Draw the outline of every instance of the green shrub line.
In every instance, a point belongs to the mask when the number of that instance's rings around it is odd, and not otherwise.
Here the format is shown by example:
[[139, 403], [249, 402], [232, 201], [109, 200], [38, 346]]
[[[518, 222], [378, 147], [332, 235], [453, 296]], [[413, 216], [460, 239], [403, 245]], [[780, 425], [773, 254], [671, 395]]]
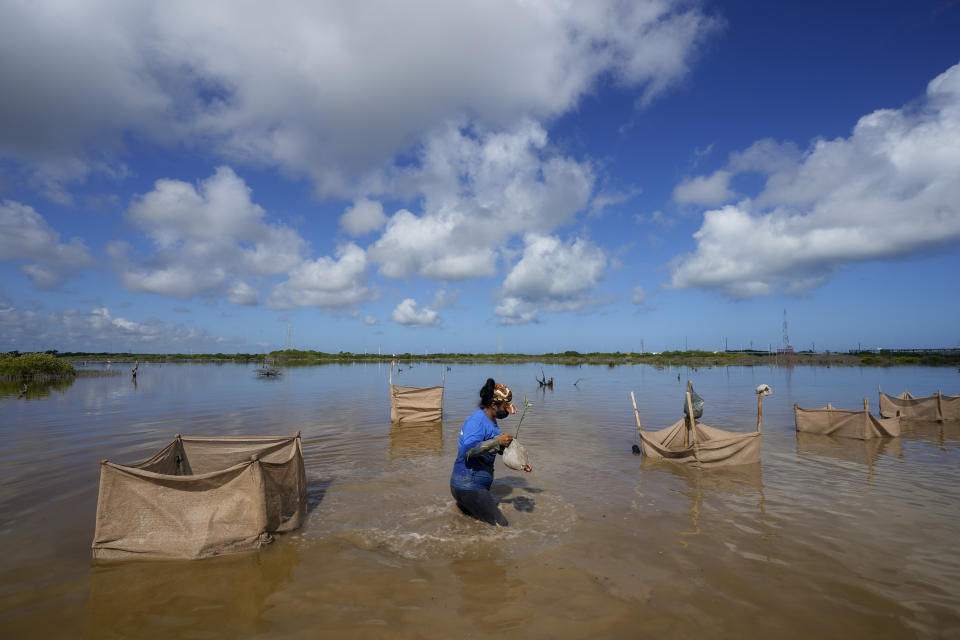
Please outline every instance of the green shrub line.
[[21, 354], [16, 352], [0, 355], [0, 375], [3, 379], [12, 380], [71, 378], [76, 376], [76, 369], [69, 361], [48, 353], [31, 353]]
[[151, 354], [147, 353], [65, 352], [52, 351], [24, 354], [13, 352], [0, 356], [0, 377], [11, 379], [42, 375], [53, 376], [73, 376], [79, 373], [70, 362], [79, 364], [122, 363], [163, 363], [192, 362], [235, 363], [278, 366], [304, 366], [323, 364], [410, 362], [519, 364], [526, 363], [575, 366], [583, 364], [612, 366], [645, 364], [657, 367], [678, 366], [701, 367], [724, 366], [960, 366], [960, 355], [915, 352], [869, 351], [850, 353], [829, 353], [799, 352], [787, 355], [760, 351], [667, 351], [655, 353], [617, 352], [581, 352], [570, 350], [562, 352], [537, 354], [507, 353], [487, 354], [479, 353], [408, 353], [386, 354], [341, 352], [331, 353], [313, 350], [284, 349], [260, 354], [241, 353]]

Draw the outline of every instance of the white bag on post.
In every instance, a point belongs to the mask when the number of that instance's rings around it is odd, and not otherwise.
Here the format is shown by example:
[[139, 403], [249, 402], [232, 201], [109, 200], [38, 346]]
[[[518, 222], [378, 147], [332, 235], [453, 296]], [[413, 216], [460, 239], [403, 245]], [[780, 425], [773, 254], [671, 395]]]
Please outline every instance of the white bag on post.
[[516, 470], [523, 470], [525, 466], [529, 464], [529, 457], [524, 447], [520, 444], [518, 440], [514, 439], [509, 446], [507, 446], [502, 455], [504, 463], [507, 467]]

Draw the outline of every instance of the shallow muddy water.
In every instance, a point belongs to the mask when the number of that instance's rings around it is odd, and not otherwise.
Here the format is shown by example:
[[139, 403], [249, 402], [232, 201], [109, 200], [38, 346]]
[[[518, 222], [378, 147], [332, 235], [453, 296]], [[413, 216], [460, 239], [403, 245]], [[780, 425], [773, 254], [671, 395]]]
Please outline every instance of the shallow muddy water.
[[[538, 390], [541, 365], [442, 365], [422, 363], [395, 374], [395, 384], [427, 386], [446, 380], [443, 426], [390, 427], [386, 367], [368, 364], [289, 368], [277, 379], [260, 379], [248, 365], [141, 365], [136, 387], [128, 376], [88, 378], [20, 399], [16, 388], [0, 390], [0, 637], [273, 638], [467, 638], [521, 636], [532, 638], [847, 637], [960, 637], [960, 427], [955, 423], [909, 427], [900, 439], [866, 442], [796, 434], [792, 406], [861, 408], [865, 396], [876, 413], [877, 385], [889, 392], [960, 394], [960, 376], [954, 368], [686, 368], [542, 366], [556, 380], [552, 390]], [[307, 525], [258, 552], [189, 562], [91, 562], [100, 459], [130, 464], [145, 460], [179, 433], [195, 435], [286, 435], [302, 431], [310, 501]], [[475, 409], [478, 390], [489, 375], [535, 403], [524, 419], [521, 437], [533, 461], [534, 473], [522, 474], [497, 463], [494, 491], [511, 526], [499, 530], [469, 519], [457, 511], [447, 488], [461, 422]], [[706, 402], [703, 422], [737, 432], [756, 428], [756, 386], [767, 382], [775, 393], [765, 398], [761, 464], [706, 471], [652, 463], [630, 453], [636, 432], [629, 391], [635, 391], [644, 427], [667, 427], [681, 415], [683, 384], [689, 378]], [[517, 418], [500, 425], [512, 433]]]

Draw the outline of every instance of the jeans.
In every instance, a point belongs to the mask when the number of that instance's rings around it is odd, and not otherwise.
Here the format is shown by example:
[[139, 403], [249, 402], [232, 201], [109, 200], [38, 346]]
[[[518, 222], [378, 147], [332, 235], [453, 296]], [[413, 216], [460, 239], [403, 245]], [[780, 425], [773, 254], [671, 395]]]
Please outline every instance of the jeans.
[[485, 489], [476, 489], [470, 490], [458, 489], [451, 486], [451, 493], [460, 509], [466, 514], [492, 525], [508, 526], [508, 522], [500, 510], [489, 490]]

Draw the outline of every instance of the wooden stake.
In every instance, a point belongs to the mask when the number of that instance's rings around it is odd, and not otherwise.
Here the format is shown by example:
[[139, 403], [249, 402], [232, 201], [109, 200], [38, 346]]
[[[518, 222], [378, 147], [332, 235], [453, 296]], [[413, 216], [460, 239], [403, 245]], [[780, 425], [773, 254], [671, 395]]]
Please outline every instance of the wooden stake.
[[638, 409], [633, 391], [630, 392], [630, 393], [636, 420], [638, 432], [638, 436], [642, 437], [641, 426]]
[[758, 393], [758, 404], [757, 427], [757, 433], [761, 432], [762, 422], [762, 411], [763, 393]]
[[[686, 391], [686, 402], [688, 414], [688, 428], [685, 432], [685, 440], [684, 445], [688, 447], [691, 441], [696, 442], [695, 425], [695, 420], [693, 412], [691, 395], [690, 391]], [[688, 385], [690, 384], [688, 380]]]

